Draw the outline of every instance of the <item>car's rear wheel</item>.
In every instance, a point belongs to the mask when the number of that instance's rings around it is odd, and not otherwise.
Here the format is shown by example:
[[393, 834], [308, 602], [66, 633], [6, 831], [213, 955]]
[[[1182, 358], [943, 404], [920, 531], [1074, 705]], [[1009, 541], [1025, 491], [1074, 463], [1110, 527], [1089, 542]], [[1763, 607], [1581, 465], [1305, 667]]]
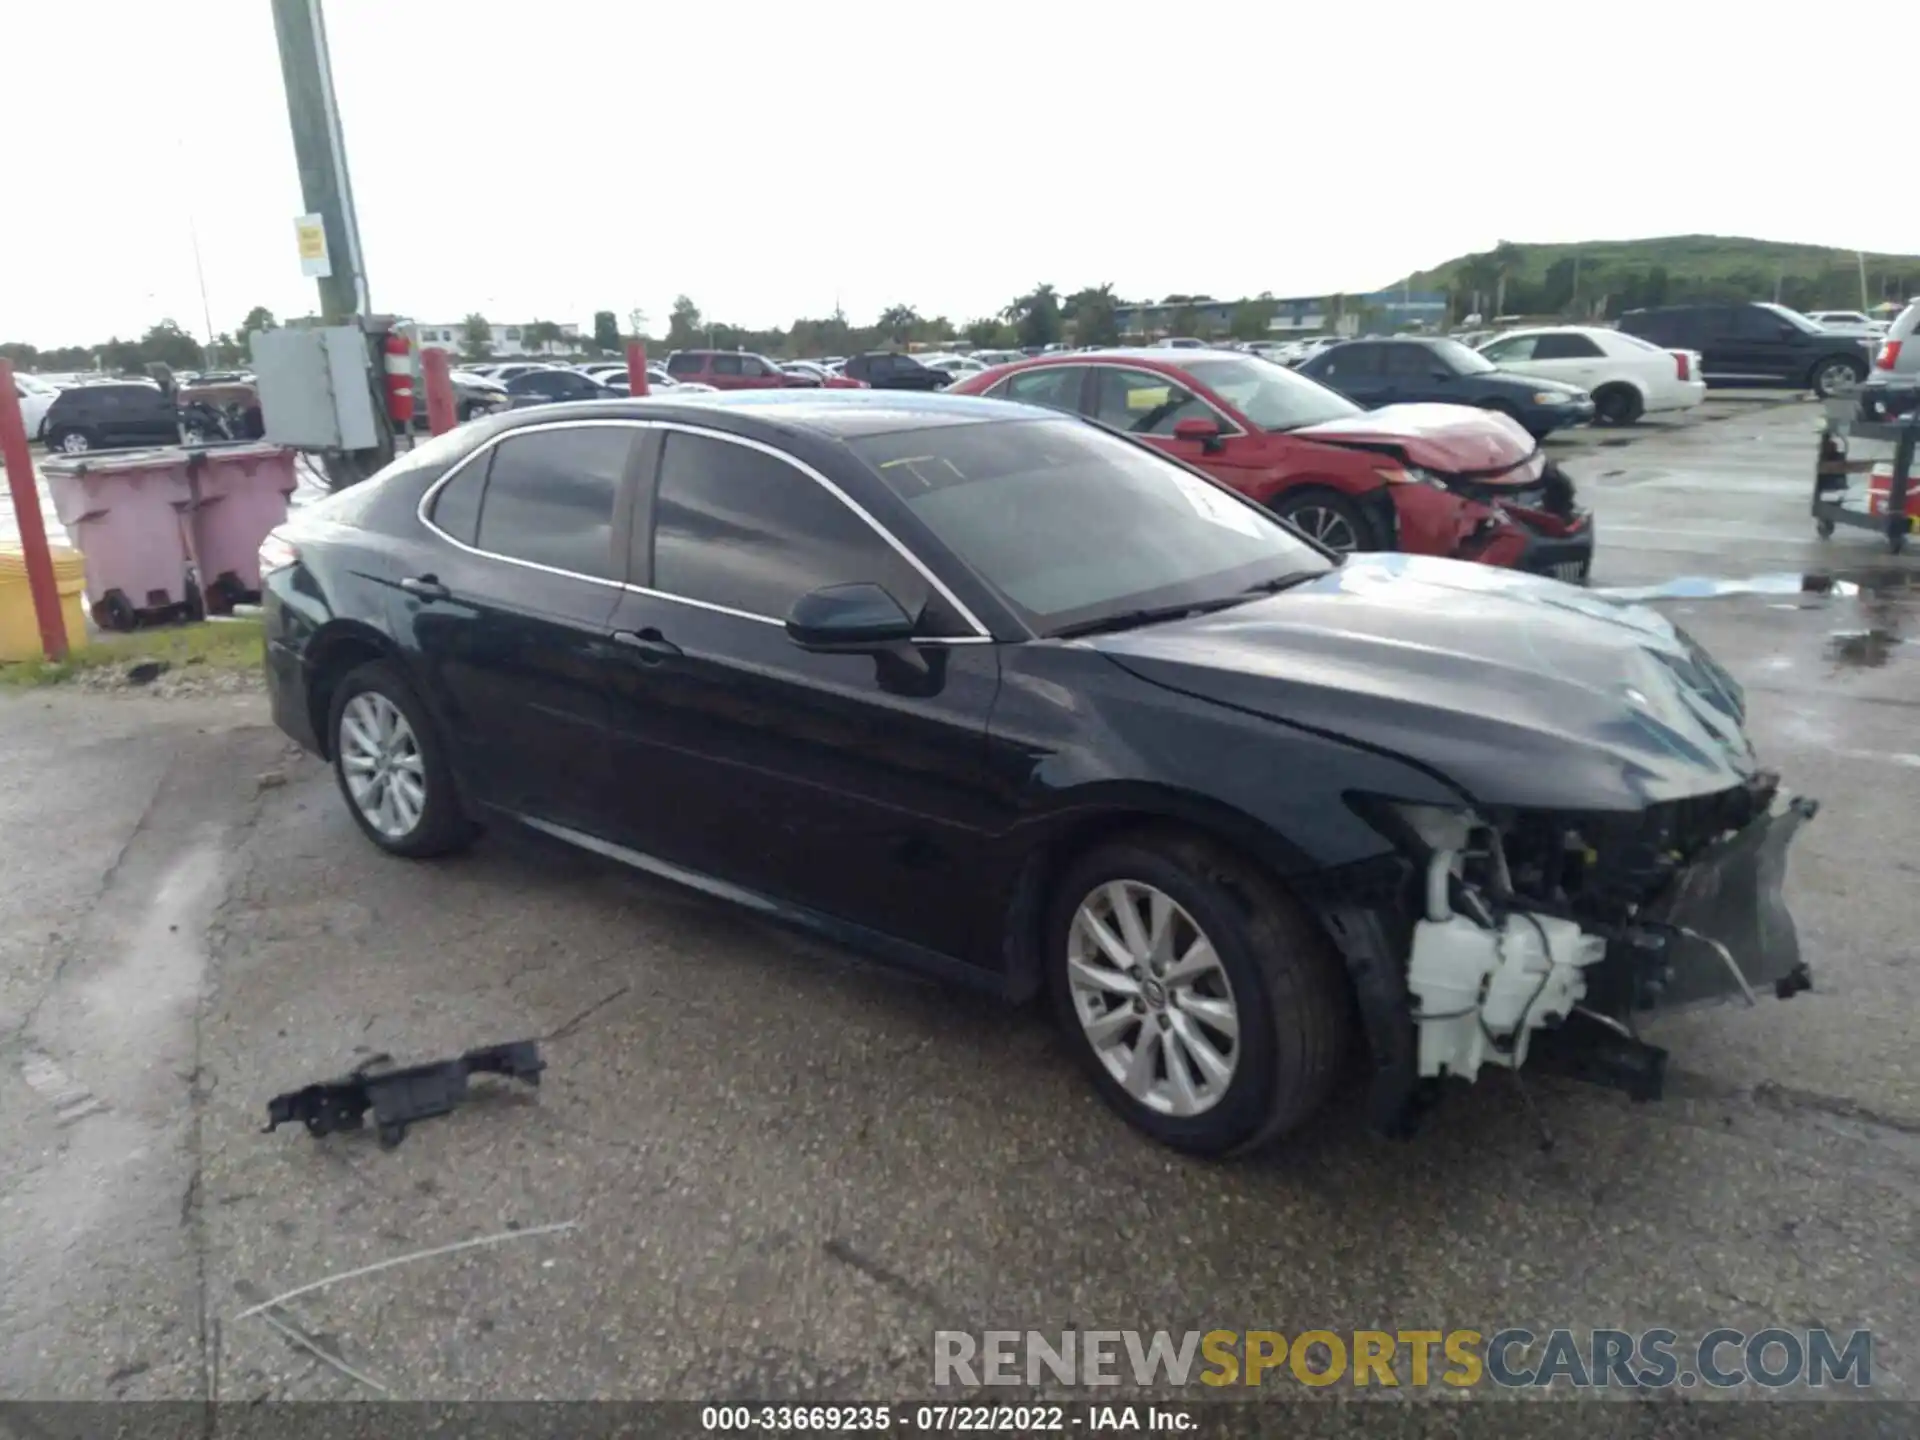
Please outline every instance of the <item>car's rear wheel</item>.
[[1625, 384], [1604, 385], [1593, 394], [1596, 421], [1604, 425], [1628, 425], [1636, 422], [1644, 412], [1644, 403], [1640, 394], [1633, 386]]
[[361, 665], [341, 679], [332, 697], [329, 728], [330, 750], [339, 787], [358, 826], [378, 847], [414, 859], [447, 854], [470, 843], [475, 830], [465, 815], [440, 738], [425, 707], [395, 667], [383, 660]]
[[1069, 1043], [1104, 1099], [1130, 1123], [1161, 1142], [1199, 1154], [1220, 1155], [1261, 1145], [1298, 1126], [1323, 1104], [1337, 1079], [1352, 1025], [1347, 992], [1336, 954], [1312, 920], [1266, 875], [1210, 841], [1176, 830], [1150, 830], [1102, 845], [1071, 866], [1056, 892], [1047, 931], [1049, 985]]
[[1865, 379], [1866, 371], [1864, 364], [1841, 357], [1832, 357], [1815, 365], [1808, 385], [1815, 395], [1824, 399], [1855, 387]]
[[1373, 528], [1359, 506], [1350, 498], [1332, 490], [1310, 487], [1289, 492], [1278, 497], [1271, 506], [1272, 513], [1329, 549], [1343, 554], [1374, 549], [1377, 543]]
[[94, 448], [92, 438], [86, 430], [62, 427], [48, 436], [48, 448], [69, 454], [83, 454]]

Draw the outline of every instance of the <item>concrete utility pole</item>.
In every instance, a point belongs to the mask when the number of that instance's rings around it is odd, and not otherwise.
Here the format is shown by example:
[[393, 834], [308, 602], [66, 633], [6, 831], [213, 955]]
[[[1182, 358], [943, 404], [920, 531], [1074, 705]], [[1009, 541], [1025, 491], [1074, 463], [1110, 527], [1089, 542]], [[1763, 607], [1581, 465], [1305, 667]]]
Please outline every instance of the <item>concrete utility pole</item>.
[[338, 108], [335, 100], [320, 0], [271, 0], [303, 199], [309, 213], [322, 216], [332, 274], [317, 280], [322, 318], [334, 322], [369, 313], [367, 285]]

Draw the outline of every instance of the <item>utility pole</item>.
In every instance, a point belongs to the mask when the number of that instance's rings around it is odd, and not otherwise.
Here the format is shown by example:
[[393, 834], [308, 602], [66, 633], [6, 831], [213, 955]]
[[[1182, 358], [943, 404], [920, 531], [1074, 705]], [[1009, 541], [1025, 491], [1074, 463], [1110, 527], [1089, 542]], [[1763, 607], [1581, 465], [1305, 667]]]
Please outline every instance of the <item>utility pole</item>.
[[334, 93], [320, 0], [271, 0], [303, 199], [309, 213], [322, 216], [332, 274], [317, 279], [322, 318], [333, 323], [368, 313], [367, 285], [339, 115]]

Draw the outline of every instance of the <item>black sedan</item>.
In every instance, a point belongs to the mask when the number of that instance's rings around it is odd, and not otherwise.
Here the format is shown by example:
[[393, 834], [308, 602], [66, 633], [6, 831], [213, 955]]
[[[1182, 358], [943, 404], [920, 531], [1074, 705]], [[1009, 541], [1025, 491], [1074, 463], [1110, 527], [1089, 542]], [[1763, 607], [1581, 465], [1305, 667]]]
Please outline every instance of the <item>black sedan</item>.
[[1477, 351], [1451, 338], [1398, 337], [1347, 341], [1322, 350], [1301, 363], [1296, 369], [1367, 407], [1426, 402], [1465, 405], [1501, 412], [1514, 419], [1537, 440], [1558, 429], [1592, 422], [1595, 408], [1588, 392], [1557, 382], [1503, 371]]
[[1616, 1074], [1658, 1071], [1624, 1022], [1660, 1002], [1806, 983], [1780, 894], [1785, 844], [1810, 812], [1755, 763], [1736, 684], [1660, 616], [1541, 578], [1392, 553], [1339, 559], [1200, 472], [1090, 422], [996, 400], [877, 392], [761, 392], [564, 406], [487, 418], [421, 445], [370, 481], [302, 510], [263, 546], [268, 679], [277, 723], [332, 763], [352, 818], [376, 846], [408, 858], [448, 853], [503, 818], [902, 964], [1022, 999], [1045, 994], [1098, 1089], [1130, 1121], [1169, 1144], [1217, 1155], [1282, 1134], [1320, 1105], [1356, 1044], [1369, 1054], [1375, 1117], [1397, 1125], [1440, 1077], [1522, 1064], [1535, 1033], [1603, 1050]]
[[617, 397], [620, 392], [580, 372], [568, 368], [552, 367], [532, 370], [516, 375], [504, 383], [512, 407], [517, 409], [563, 402], [611, 398]]

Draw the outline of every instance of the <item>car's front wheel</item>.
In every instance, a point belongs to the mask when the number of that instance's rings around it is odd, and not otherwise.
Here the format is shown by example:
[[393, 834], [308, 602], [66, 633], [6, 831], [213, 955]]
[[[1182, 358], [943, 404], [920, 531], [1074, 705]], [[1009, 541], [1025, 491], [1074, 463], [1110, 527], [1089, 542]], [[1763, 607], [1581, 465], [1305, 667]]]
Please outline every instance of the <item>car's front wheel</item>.
[[340, 680], [330, 706], [330, 750], [339, 787], [358, 826], [377, 845], [393, 854], [419, 859], [449, 853], [467, 845], [475, 832], [463, 810], [439, 736], [425, 707], [394, 665], [381, 661], [359, 666]]
[[1276, 498], [1271, 507], [1273, 513], [1328, 549], [1343, 554], [1373, 549], [1376, 543], [1372, 527], [1358, 505], [1342, 493], [1317, 487], [1294, 490]]
[[1298, 1126], [1324, 1102], [1336, 1081], [1351, 1028], [1350, 1006], [1337, 955], [1313, 921], [1269, 877], [1223, 848], [1184, 832], [1152, 830], [1101, 846], [1074, 863], [1059, 885], [1047, 931], [1049, 984], [1067, 1039], [1105, 1100], [1128, 1121], [1162, 1143], [1199, 1154], [1218, 1155], [1256, 1147]]
[[49, 448], [68, 454], [84, 454], [93, 448], [92, 438], [86, 430], [74, 428], [62, 428], [49, 435]]

